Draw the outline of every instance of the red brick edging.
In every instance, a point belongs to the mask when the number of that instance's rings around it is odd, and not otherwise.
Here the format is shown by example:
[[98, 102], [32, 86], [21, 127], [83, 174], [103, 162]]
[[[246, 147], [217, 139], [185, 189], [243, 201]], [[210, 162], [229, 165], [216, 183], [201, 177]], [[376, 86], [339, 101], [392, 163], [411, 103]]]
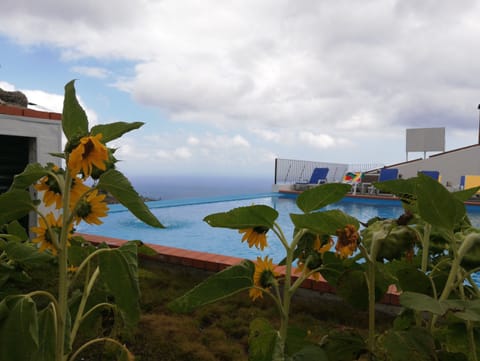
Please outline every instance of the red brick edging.
[[[218, 272], [230, 266], [237, 264], [243, 260], [243, 258], [234, 257], [177, 248], [159, 245], [149, 244], [147, 245], [158, 253], [152, 258], [167, 263], [180, 265], [213, 272]], [[312, 278], [307, 279], [302, 283], [301, 287], [305, 289], [309, 289], [323, 293], [330, 293], [335, 294], [335, 289], [324, 279], [320, 276], [318, 281]], [[119, 239], [97, 235], [83, 234], [78, 234], [87, 240], [95, 244], [105, 243], [111, 247], [119, 247], [128, 241]], [[380, 303], [395, 306], [399, 306], [399, 293], [394, 285], [391, 285], [386, 293]], [[276, 268], [279, 273], [283, 273], [284, 266]], [[294, 282], [298, 277], [293, 277]]]

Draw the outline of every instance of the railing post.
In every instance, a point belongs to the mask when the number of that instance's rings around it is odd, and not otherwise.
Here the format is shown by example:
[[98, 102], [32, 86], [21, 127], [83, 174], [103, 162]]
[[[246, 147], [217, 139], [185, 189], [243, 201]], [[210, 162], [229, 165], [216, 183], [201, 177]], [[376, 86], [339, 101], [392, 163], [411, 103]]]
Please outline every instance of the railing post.
[[275, 158], [275, 162], [274, 177], [274, 185], [278, 184], [277, 183], [277, 174], [278, 158]]

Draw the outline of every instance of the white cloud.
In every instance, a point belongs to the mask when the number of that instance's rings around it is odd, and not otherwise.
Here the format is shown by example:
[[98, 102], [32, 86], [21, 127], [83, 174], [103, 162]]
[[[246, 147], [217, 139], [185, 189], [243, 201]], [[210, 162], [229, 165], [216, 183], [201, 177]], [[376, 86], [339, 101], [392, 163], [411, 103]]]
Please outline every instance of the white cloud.
[[103, 79], [108, 77], [110, 72], [106, 69], [97, 67], [81, 66], [75, 66], [71, 68], [73, 72], [95, 78]]
[[[179, 158], [194, 160], [200, 155], [217, 159], [228, 156], [248, 160], [250, 152], [273, 154], [287, 152], [300, 154], [303, 147], [334, 151], [342, 148], [363, 149], [376, 142], [365, 140], [379, 137], [401, 142], [404, 129], [412, 127], [447, 126], [459, 140], [475, 131], [479, 88], [476, 74], [480, 73], [480, 48], [473, 46], [480, 35], [480, 3], [470, 0], [459, 2], [401, 0], [338, 1], [234, 0], [226, 2], [154, 0], [84, 1], [73, 4], [58, 0], [36, 2], [17, 0], [0, 12], [1, 34], [25, 46], [52, 46], [58, 49], [71, 70], [103, 80], [128, 93], [140, 104], [159, 109], [166, 120], [216, 130], [164, 135], [137, 146], [142, 152], [153, 148], [158, 159]], [[82, 60], [96, 60], [100, 66], [80, 66]], [[98, 116], [90, 108], [92, 123], [98, 122]], [[112, 65], [116, 60], [123, 63], [118, 69]], [[41, 101], [51, 107], [50, 99]]]
[[335, 145], [335, 139], [332, 137], [326, 134], [315, 134], [311, 132], [308, 132], [304, 131], [299, 133], [299, 139], [301, 142], [313, 147], [320, 148], [329, 148]]

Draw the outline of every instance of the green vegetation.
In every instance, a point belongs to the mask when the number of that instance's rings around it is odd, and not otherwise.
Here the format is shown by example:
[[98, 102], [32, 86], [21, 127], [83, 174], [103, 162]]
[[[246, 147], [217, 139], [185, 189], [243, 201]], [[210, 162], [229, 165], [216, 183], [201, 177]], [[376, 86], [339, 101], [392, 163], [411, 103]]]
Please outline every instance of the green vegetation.
[[[252, 303], [248, 296], [248, 291], [242, 292], [235, 297], [203, 307], [187, 315], [174, 313], [166, 307], [167, 304], [207, 278], [210, 274], [196, 270], [147, 261], [142, 263], [139, 272], [141, 292], [141, 302], [142, 314], [138, 327], [127, 343], [138, 361], [168, 361], [180, 360], [207, 361], [221, 360], [226, 361], [248, 360], [249, 323], [257, 318], [265, 318], [278, 325], [277, 315], [272, 300], [264, 299]], [[367, 312], [359, 312], [335, 297], [323, 297], [312, 291], [305, 291], [304, 295], [299, 296], [293, 300], [291, 323], [299, 329], [307, 329], [308, 337], [312, 342], [318, 342], [326, 335], [339, 331], [366, 334], [368, 321]], [[391, 313], [381, 312], [379, 324], [382, 328], [390, 327], [393, 317]]]

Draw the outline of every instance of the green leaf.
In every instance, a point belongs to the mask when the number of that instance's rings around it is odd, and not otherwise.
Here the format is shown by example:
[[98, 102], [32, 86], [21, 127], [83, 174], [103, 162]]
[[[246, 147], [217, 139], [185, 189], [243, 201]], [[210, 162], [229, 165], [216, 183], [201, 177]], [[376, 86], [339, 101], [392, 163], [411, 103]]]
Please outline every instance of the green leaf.
[[137, 246], [133, 243], [128, 242], [117, 249], [112, 249], [107, 252], [101, 252], [99, 255], [99, 265], [102, 279], [105, 283], [109, 291], [113, 294], [116, 304], [119, 308], [124, 316], [127, 326], [132, 327], [137, 323], [140, 315], [139, 301], [140, 293], [138, 279]]
[[204, 221], [213, 227], [219, 227], [235, 229], [241, 229], [257, 227], [261, 227], [272, 228], [274, 223], [278, 216], [278, 212], [274, 209], [265, 205], [251, 205], [253, 206], [239, 207], [226, 212], [217, 213], [209, 215], [204, 218]]
[[34, 355], [33, 360], [40, 361], [49, 361], [55, 359], [55, 332], [56, 324], [55, 315], [52, 307], [50, 306], [38, 312], [39, 335], [41, 335], [41, 343], [40, 341], [38, 352]]
[[16, 237], [21, 241], [25, 241], [30, 238], [29, 237], [24, 227], [16, 220], [11, 222], [7, 225], [7, 233]]
[[426, 361], [436, 360], [434, 340], [432, 336], [426, 329], [420, 328], [411, 328], [410, 330], [404, 331], [389, 330], [383, 339], [383, 345], [389, 360], [394, 361], [403, 361], [407, 360]]
[[23, 296], [7, 296], [0, 304], [0, 360], [19, 361], [32, 360], [32, 356], [39, 347], [38, 318], [35, 304], [31, 298]]
[[359, 334], [352, 332], [344, 332], [332, 331], [326, 339], [326, 343], [322, 347], [327, 353], [329, 361], [345, 361], [358, 360], [360, 355], [365, 352], [366, 348], [365, 342]]
[[256, 318], [250, 323], [249, 342], [249, 361], [272, 361], [279, 341], [279, 337], [278, 333], [270, 324], [268, 320], [260, 318]]
[[132, 186], [128, 179], [119, 171], [111, 169], [101, 175], [97, 187], [111, 193], [119, 202], [129, 210], [132, 214], [145, 223], [153, 227], [164, 228], [164, 227], [145, 204], [139, 195]]
[[425, 311], [430, 312], [437, 315], [443, 315], [446, 311], [446, 307], [440, 303], [440, 302], [433, 298], [424, 294], [412, 292], [403, 292], [400, 296], [400, 303], [401, 305], [412, 309], [418, 311]]
[[471, 198], [480, 190], [480, 186], [472, 188], [471, 188], [453, 192], [452, 191], [452, 195], [458, 199], [463, 202], [467, 201]]
[[427, 222], [434, 226], [452, 231], [456, 223], [462, 220], [466, 213], [465, 207], [463, 203], [449, 192], [443, 185], [429, 177], [420, 173], [418, 177], [418, 208], [420, 216]]
[[398, 279], [400, 287], [403, 291], [407, 291], [419, 293], [424, 294], [429, 296], [433, 296], [433, 287], [431, 282], [427, 275], [426, 275], [413, 265], [406, 265], [400, 268], [396, 271], [396, 275]]
[[65, 92], [62, 119], [62, 125], [63, 131], [68, 141], [88, 135], [88, 119], [85, 112], [78, 102], [74, 85], [75, 79], [65, 85]]
[[0, 195], [0, 224], [5, 224], [11, 221], [19, 219], [29, 214], [30, 211], [35, 210], [29, 192], [24, 190], [14, 189], [15, 190], [10, 190]]
[[35, 183], [40, 179], [48, 174], [48, 171], [41, 164], [37, 163], [32, 163], [27, 165], [23, 172], [14, 176], [13, 182], [9, 190], [18, 189], [25, 190], [31, 185]]
[[53, 257], [46, 253], [40, 253], [36, 247], [29, 243], [11, 242], [7, 242], [4, 248], [6, 253], [10, 259], [21, 264], [31, 266], [29, 267], [35, 266], [42, 265], [46, 262], [51, 261]]
[[316, 345], [311, 344], [306, 346], [299, 351], [292, 355], [292, 361], [309, 361], [313, 360], [318, 361], [329, 361], [329, 360], [325, 351], [320, 347]]
[[304, 228], [318, 234], [327, 234], [332, 235], [336, 234], [337, 229], [342, 228], [349, 224], [353, 224], [357, 230], [359, 227], [359, 221], [355, 218], [339, 210], [330, 210], [326, 211], [304, 214], [291, 214], [290, 216], [296, 228], [300, 229]]
[[368, 289], [367, 282], [365, 277], [364, 272], [356, 270], [347, 270], [340, 276], [336, 284], [337, 294], [354, 307], [361, 310], [366, 310], [368, 307]]
[[211, 276], [188, 292], [170, 303], [168, 307], [175, 312], [189, 312], [201, 306], [212, 303], [233, 295], [241, 291], [251, 288], [253, 285], [253, 277], [255, 266], [253, 262], [245, 260], [240, 263], [227, 268]]
[[408, 195], [409, 196], [416, 196], [417, 192], [417, 177], [413, 178], [403, 179], [398, 179], [379, 182], [374, 183], [375, 188], [385, 193], [393, 194], [399, 197], [399, 198], [403, 198]]
[[298, 207], [305, 213], [320, 209], [330, 204], [340, 201], [351, 189], [351, 185], [339, 183], [331, 183], [318, 186], [305, 191], [299, 195], [296, 202]]
[[[480, 299], [476, 299], [472, 301], [463, 301], [463, 309], [455, 307], [455, 305], [452, 305], [453, 315], [458, 318], [465, 321], [472, 321], [476, 322], [480, 321]], [[446, 300], [449, 301], [451, 300]]]
[[139, 128], [145, 124], [142, 122], [127, 123], [125, 122], [113, 122], [115, 123], [97, 125], [92, 128], [90, 133], [93, 137], [93, 135], [102, 134], [102, 142], [107, 143], [112, 140], [120, 138], [123, 134]]

